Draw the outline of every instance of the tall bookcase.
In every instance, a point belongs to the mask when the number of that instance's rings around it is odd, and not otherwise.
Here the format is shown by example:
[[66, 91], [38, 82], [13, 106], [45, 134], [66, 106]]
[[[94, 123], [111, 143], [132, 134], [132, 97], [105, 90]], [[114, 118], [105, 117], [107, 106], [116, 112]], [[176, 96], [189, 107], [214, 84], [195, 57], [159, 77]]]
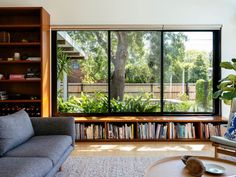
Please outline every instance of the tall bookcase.
[[[0, 115], [4, 115], [12, 113], [23, 108], [28, 112], [30, 116], [50, 116], [50, 16], [42, 7], [1, 7], [0, 10], [0, 73], [4, 76], [0, 81], [0, 93], [1, 93], [7, 96], [0, 98]], [[37, 72], [38, 76], [39, 77], [27, 78], [26, 74], [32, 71], [32, 73]], [[16, 54], [20, 55], [20, 59], [15, 57]], [[17, 79], [17, 75], [25, 76]]]
[[88, 118], [84, 117], [76, 118], [76, 141], [168, 141], [209, 141], [210, 135], [222, 135], [222, 132], [225, 127], [228, 121], [220, 116], [162, 116], [160, 117], [129, 117], [128, 121], [126, 117], [122, 118], [122, 117], [95, 118]]

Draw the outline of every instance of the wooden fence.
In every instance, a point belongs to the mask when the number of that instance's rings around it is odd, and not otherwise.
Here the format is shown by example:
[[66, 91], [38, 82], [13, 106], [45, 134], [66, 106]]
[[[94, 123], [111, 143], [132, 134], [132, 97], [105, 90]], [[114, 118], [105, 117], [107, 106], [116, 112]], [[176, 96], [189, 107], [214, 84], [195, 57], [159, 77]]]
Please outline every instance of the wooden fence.
[[[165, 83], [164, 86], [164, 98], [167, 99], [178, 99], [181, 93], [186, 93], [186, 89], [187, 90], [189, 97], [190, 100], [195, 100], [195, 93], [196, 91], [195, 87], [196, 83], [188, 83], [188, 85], [183, 88], [182, 83], [172, 83], [172, 85], [168, 84], [170, 83]], [[156, 83], [126, 83], [125, 86], [125, 93], [131, 95], [138, 95], [148, 93], [154, 94], [154, 98], [160, 99], [160, 84]], [[68, 95], [74, 95], [79, 96], [82, 92], [88, 94], [93, 94], [94, 92], [107, 93], [108, 91], [108, 84], [104, 83], [87, 84], [77, 83], [68, 83]]]

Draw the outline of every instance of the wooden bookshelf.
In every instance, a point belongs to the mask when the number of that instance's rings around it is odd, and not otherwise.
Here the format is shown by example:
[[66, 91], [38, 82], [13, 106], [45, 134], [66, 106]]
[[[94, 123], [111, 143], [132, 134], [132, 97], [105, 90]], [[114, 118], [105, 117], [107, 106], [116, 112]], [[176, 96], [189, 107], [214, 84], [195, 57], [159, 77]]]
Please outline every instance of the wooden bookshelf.
[[[50, 116], [50, 16], [43, 8], [39, 7], [0, 7], [0, 31], [8, 34], [9, 40], [5, 41], [0, 39], [0, 74], [4, 74], [4, 80], [0, 80], [0, 91], [6, 91], [9, 96], [7, 100], [0, 100], [0, 116], [12, 113], [22, 108], [29, 112], [31, 116], [43, 116], [45, 117]], [[9, 74], [21, 74], [25, 75], [30, 68], [40, 71], [40, 79], [35, 79], [9, 80]], [[9, 60], [9, 58], [14, 58], [14, 52], [20, 53], [20, 56], [37, 57], [41, 59], [38, 61], [25, 60], [26, 58], [18, 60]]]
[[[208, 124], [220, 125], [227, 124], [227, 120], [220, 116], [162, 116], [158, 117], [152, 116], [150, 117], [93, 117], [89, 118], [85, 117], [78, 117], [75, 119], [76, 125], [76, 131], [77, 137], [76, 141], [88, 142], [97, 141], [112, 141], [110, 142], [118, 141], [116, 142], [125, 141], [159, 141], [163, 142], [177, 141], [175, 142], [181, 141], [192, 142], [205, 141], [209, 141], [209, 138], [203, 137], [203, 130], [202, 128], [204, 124]], [[182, 126], [186, 124], [195, 126], [194, 127], [195, 138], [191, 137], [181, 138], [171, 138], [171, 124], [178, 124]], [[155, 125], [154, 129], [152, 129], [152, 133], [154, 131], [156, 136], [156, 129], [158, 124], [162, 125], [166, 125], [166, 138], [155, 137], [149, 138], [151, 137], [142, 138], [140, 135], [140, 124], [144, 125], [149, 126]], [[111, 124], [116, 125], [122, 127], [129, 126], [133, 123], [133, 138], [113, 138], [108, 134], [111, 134], [109, 127]], [[94, 133], [91, 139], [86, 139], [86, 133], [90, 133], [92, 132], [87, 132], [88, 127], [93, 127], [93, 133], [97, 131], [95, 126], [101, 126], [104, 130], [103, 137], [98, 138], [98, 136], [94, 137]], [[79, 130], [79, 135], [78, 133]], [[146, 132], [148, 131], [143, 131]]]

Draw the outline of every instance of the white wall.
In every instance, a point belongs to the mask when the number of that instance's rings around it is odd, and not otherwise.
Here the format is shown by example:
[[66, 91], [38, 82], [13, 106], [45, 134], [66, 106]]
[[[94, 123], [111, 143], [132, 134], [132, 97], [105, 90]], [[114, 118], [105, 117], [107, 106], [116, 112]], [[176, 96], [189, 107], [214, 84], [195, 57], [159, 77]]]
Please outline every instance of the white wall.
[[[223, 24], [222, 37], [222, 59], [230, 60], [234, 56], [236, 59], [236, 0], [19, 0], [0, 0], [0, 6], [42, 6], [51, 14], [51, 25], [60, 25], [99, 24]], [[229, 107], [223, 105], [222, 110], [224, 116], [228, 116]], [[223, 76], [225, 75], [225, 71], [223, 71]]]

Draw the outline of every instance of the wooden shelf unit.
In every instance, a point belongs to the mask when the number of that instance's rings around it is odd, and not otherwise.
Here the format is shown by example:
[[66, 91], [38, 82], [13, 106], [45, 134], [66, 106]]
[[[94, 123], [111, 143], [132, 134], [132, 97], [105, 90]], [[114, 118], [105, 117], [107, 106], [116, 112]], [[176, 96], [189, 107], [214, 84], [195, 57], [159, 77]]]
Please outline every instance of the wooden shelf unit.
[[[31, 114], [31, 116], [41, 116], [45, 117], [50, 116], [50, 15], [41, 7], [0, 7], [0, 32], [4, 32], [8, 33], [10, 37], [9, 41], [0, 42], [0, 73], [7, 77], [5, 80], [0, 80], [0, 91], [6, 91], [7, 95], [11, 95], [11, 98], [4, 100], [0, 100], [0, 116], [9, 114], [23, 108]], [[9, 74], [26, 74], [29, 68], [39, 70], [41, 79], [23, 80], [9, 80]], [[16, 60], [8, 61], [8, 58], [13, 58], [15, 52], [19, 52], [21, 56], [35, 57], [39, 57], [41, 61]], [[12, 99], [12, 95], [19, 95], [14, 97]]]
[[[111, 142], [118, 141], [116, 142], [129, 141], [147, 141], [174, 142], [182, 141], [191, 142], [206, 141], [210, 140], [202, 137], [202, 125], [206, 123], [217, 124], [221, 125], [222, 124], [227, 124], [227, 120], [220, 116], [173, 116], [169, 117], [169, 116], [152, 117], [132, 117], [129, 119], [120, 117], [94, 118], [78, 117], [75, 119], [76, 125], [76, 134], [77, 138], [76, 141], [87, 142], [100, 141]], [[156, 132], [156, 128], [158, 124], [166, 124], [167, 128], [166, 139], [147, 138], [145, 139], [139, 137], [140, 130], [139, 125], [144, 124], [150, 125], [155, 123], [154, 131]], [[171, 132], [170, 131], [170, 124], [172, 123], [179, 124], [192, 123], [195, 128], [196, 138], [177, 138], [171, 139], [170, 136]], [[132, 139], [125, 139], [109, 138], [109, 124], [111, 124], [123, 126], [133, 124], [134, 126], [134, 134]], [[93, 131], [94, 135], [96, 131], [95, 129], [95, 125], [100, 125], [104, 130], [104, 134], [105, 134], [103, 138], [95, 138], [95, 136], [91, 139], [82, 138], [82, 133], [86, 134], [89, 125], [91, 127], [93, 124]], [[86, 129], [81, 128], [82, 124]], [[78, 133], [79, 130], [79, 135]]]

